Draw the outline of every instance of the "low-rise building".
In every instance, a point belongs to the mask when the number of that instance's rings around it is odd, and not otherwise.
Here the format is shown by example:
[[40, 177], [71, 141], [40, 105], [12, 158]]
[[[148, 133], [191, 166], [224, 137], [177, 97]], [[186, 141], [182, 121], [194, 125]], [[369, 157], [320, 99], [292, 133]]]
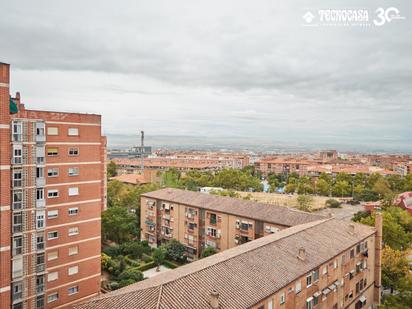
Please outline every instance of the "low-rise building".
[[204, 248], [213, 247], [218, 251], [222, 251], [253, 240], [279, 231], [289, 227], [321, 219], [321, 216], [279, 206], [196, 192], [169, 188], [141, 194], [141, 238], [148, 241], [151, 246], [155, 247], [172, 239], [177, 239], [186, 246], [188, 258], [193, 261], [199, 257]]
[[295, 226], [279, 232], [186, 265], [176, 269], [96, 298], [74, 307], [80, 309], [140, 308], [151, 309], [159, 308], [166, 309], [266, 309], [281, 308], [290, 309], [294, 308], [301, 309], [376, 308], [380, 301], [381, 277], [382, 216], [377, 214], [376, 228], [334, 219], [326, 219]]

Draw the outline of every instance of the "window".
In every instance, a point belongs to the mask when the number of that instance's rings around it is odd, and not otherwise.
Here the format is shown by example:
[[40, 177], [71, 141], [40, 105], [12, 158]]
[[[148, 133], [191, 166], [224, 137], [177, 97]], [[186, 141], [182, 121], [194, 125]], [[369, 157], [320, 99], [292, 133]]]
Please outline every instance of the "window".
[[13, 186], [16, 187], [22, 187], [22, 171], [20, 170], [14, 170], [13, 173]]
[[295, 287], [295, 291], [297, 295], [301, 290], [302, 288], [301, 282], [300, 280], [296, 282]]
[[78, 227], [71, 227], [70, 229], [69, 227], [68, 234], [69, 236], [73, 236], [79, 234], [79, 232]]
[[53, 293], [49, 295], [48, 296], [47, 301], [48, 303], [58, 300], [59, 296], [57, 292], [56, 292], [54, 293]]
[[70, 196], [74, 196], [79, 195], [79, 188], [77, 187], [71, 187], [73, 188], [69, 188], [68, 191], [68, 195]]
[[57, 198], [59, 195], [59, 191], [57, 190], [48, 190], [48, 198]]
[[78, 273], [78, 266], [75, 266], [68, 268], [68, 275], [73, 275]]
[[23, 146], [21, 145], [13, 145], [13, 164], [22, 164], [22, 152]]
[[78, 254], [79, 249], [78, 246], [73, 246], [75, 247], [70, 247], [69, 249], [69, 253], [68, 255], [70, 256]]
[[48, 148], [47, 151], [47, 155], [51, 157], [54, 156], [58, 156], [58, 148]]
[[40, 253], [36, 255], [36, 272], [41, 272], [45, 271], [45, 255], [44, 253]]
[[79, 134], [79, 129], [77, 128], [69, 128], [68, 131], [68, 135], [71, 136], [78, 136]]
[[58, 210], [52, 210], [48, 211], [48, 219], [53, 219], [58, 217]]
[[306, 276], [306, 286], [309, 287], [312, 285], [312, 275], [310, 274]]
[[13, 141], [22, 141], [23, 129], [22, 122], [13, 122], [12, 127], [12, 137]]
[[350, 257], [351, 259], [354, 258], [355, 254], [355, 250], [353, 248], [350, 252]]
[[306, 309], [312, 309], [312, 299], [314, 298], [311, 297], [307, 299], [306, 302]]
[[313, 271], [313, 281], [315, 282], [319, 280], [319, 269], [317, 269]]
[[23, 257], [17, 257], [19, 258], [14, 258], [12, 262], [12, 278], [20, 277], [23, 276]]
[[13, 223], [12, 221], [13, 229], [13, 233], [18, 233], [22, 232], [22, 218], [23, 220], [22, 216], [22, 212], [16, 212], [18, 213], [13, 213]]
[[58, 273], [57, 271], [55, 272], [48, 273], [48, 279], [47, 277], [48, 282], [53, 281], [58, 279]]
[[280, 294], [280, 304], [284, 304], [285, 302], [285, 293], [281, 293], [283, 294]]
[[79, 168], [77, 167], [72, 167], [74, 168], [69, 168], [68, 171], [68, 175], [71, 176], [75, 176], [79, 175]]
[[20, 191], [13, 191], [13, 210], [18, 210], [23, 208], [23, 195], [22, 191], [18, 190]]
[[37, 189], [36, 192], [36, 199], [39, 200], [43, 200], [44, 198], [44, 190], [42, 187], [41, 189]]
[[47, 134], [50, 135], [58, 135], [58, 128], [56, 127], [47, 127]]
[[215, 214], [210, 214], [210, 224], [216, 224], [217, 222], [217, 215]]
[[23, 289], [23, 284], [21, 281], [12, 284], [12, 297], [13, 301], [18, 301], [16, 300], [22, 299]]
[[44, 250], [44, 234], [38, 234], [36, 237], [36, 246], [37, 250]]
[[80, 210], [76, 207], [74, 208], [69, 208], [68, 211], [68, 215], [70, 216], [77, 215], [79, 211]]
[[217, 237], [217, 230], [213, 228], [208, 227], [208, 231], [207, 234], [212, 237]]
[[45, 124], [42, 122], [36, 122], [36, 135], [39, 136], [44, 136], [45, 134]]
[[18, 236], [13, 238], [13, 256], [17, 255], [22, 254], [23, 248], [23, 238], [22, 236]]
[[50, 261], [54, 260], [58, 258], [58, 251], [52, 251], [48, 253], [47, 257], [48, 261]]
[[36, 156], [37, 164], [44, 164], [45, 151], [45, 147], [43, 146], [37, 146], [36, 149]]
[[328, 265], [325, 265], [323, 269], [322, 274], [324, 275], [328, 274]]
[[68, 290], [68, 295], [72, 295], [78, 293], [79, 291], [79, 286], [73, 286], [75, 287], [70, 287]]
[[268, 301], [268, 309], [273, 309], [273, 300], [272, 299]]
[[338, 261], [336, 260], [335, 259], [333, 263], [333, 267], [335, 270], [338, 266]]
[[356, 246], [356, 254], [359, 254], [361, 250], [361, 245], [359, 242]]
[[48, 170], [48, 177], [58, 177], [59, 173], [59, 169], [57, 168], [51, 168], [49, 169]]
[[57, 239], [58, 237], [58, 232], [56, 231], [51, 231], [53, 232], [48, 232], [48, 240]]
[[44, 168], [42, 167], [37, 167], [36, 170], [36, 178], [43, 178], [44, 176]]
[[69, 148], [69, 150], [68, 155], [71, 156], [78, 156], [79, 154], [79, 149], [77, 148]]
[[319, 304], [319, 296], [315, 296], [314, 294], [313, 299], [313, 305], [316, 306]]
[[43, 229], [45, 226], [45, 211], [43, 210], [40, 210], [36, 211], [36, 228], [39, 229]]

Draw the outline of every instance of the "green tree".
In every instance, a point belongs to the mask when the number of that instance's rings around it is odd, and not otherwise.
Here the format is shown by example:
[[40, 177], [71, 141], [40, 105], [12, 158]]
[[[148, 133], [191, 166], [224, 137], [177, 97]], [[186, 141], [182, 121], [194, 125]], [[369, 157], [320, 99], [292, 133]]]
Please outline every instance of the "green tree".
[[405, 176], [404, 181], [404, 186], [402, 191], [412, 191], [412, 174], [409, 174]]
[[398, 193], [402, 192], [405, 184], [405, 178], [400, 175], [394, 174], [395, 175], [390, 175], [386, 177], [386, 179], [389, 185], [391, 191]]
[[319, 178], [316, 184], [316, 192], [321, 195], [326, 196], [328, 196], [331, 192], [331, 186], [326, 180], [322, 179]]
[[107, 165], [107, 177], [113, 177], [117, 176], [117, 166], [114, 161], [110, 161]]
[[138, 233], [138, 229], [136, 220], [135, 215], [128, 213], [127, 209], [120, 207], [111, 207], [106, 210], [102, 215], [102, 233], [105, 240], [111, 240], [120, 243], [124, 242], [129, 241]]
[[349, 196], [351, 193], [351, 186], [348, 181], [344, 180], [338, 180], [333, 187], [333, 192], [335, 196], [341, 196], [339, 197]]
[[295, 192], [296, 190], [296, 185], [292, 183], [290, 183], [286, 185], [285, 189], [285, 193], [286, 193], [290, 194]]
[[310, 177], [308, 176], [302, 176], [299, 180], [297, 190], [298, 194], [310, 194], [314, 192], [313, 185]]
[[388, 246], [385, 246], [382, 251], [382, 282], [383, 286], [391, 288], [391, 291], [400, 289], [402, 283], [406, 278], [407, 276], [411, 276], [410, 272], [411, 268], [410, 267], [409, 262], [406, 251], [395, 250]]
[[238, 198], [240, 197], [240, 194], [235, 191], [231, 190], [212, 190], [211, 189], [210, 194], [221, 196], [224, 196]]
[[312, 196], [306, 195], [299, 195], [297, 198], [297, 208], [300, 210], [310, 212], [312, 209], [314, 200]]
[[373, 187], [373, 191], [378, 194], [380, 199], [389, 194], [392, 193], [391, 188], [390, 190], [389, 184], [386, 179], [382, 178], [380, 178], [374, 183]]
[[201, 256], [203, 258], [216, 254], [217, 252], [215, 248], [211, 247], [210, 248], [209, 246], [205, 248], [202, 253]]
[[186, 254], [186, 249], [184, 245], [177, 240], [173, 239], [163, 246], [166, 251], [166, 258], [177, 262], [181, 262], [181, 263], [186, 261], [186, 257], [185, 252]]
[[156, 269], [157, 272], [160, 271], [160, 265], [163, 264], [166, 258], [166, 251], [164, 247], [162, 246], [159, 247], [153, 250], [152, 257], [155, 264], [157, 266]]

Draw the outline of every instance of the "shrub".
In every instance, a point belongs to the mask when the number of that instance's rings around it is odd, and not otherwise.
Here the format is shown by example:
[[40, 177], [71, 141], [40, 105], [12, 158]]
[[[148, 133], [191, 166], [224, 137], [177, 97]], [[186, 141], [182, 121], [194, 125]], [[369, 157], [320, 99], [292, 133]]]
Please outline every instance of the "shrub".
[[341, 202], [337, 201], [339, 200], [333, 199], [329, 199], [325, 202], [325, 206], [331, 208], [341, 208]]
[[134, 258], [137, 259], [141, 258], [143, 253], [148, 254], [150, 254], [151, 249], [146, 243], [142, 243], [137, 241], [133, 241], [131, 242], [127, 242], [122, 244], [120, 247], [122, 254], [126, 255], [130, 255]]
[[141, 271], [142, 272], [143, 272], [149, 269], [156, 267], [156, 265], [154, 261], [152, 261], [145, 264], [140, 265], [142, 266], [137, 267], [137, 269]]
[[126, 286], [130, 285], [136, 282], [137, 281], [135, 281], [132, 279], [124, 279], [126, 280], [121, 280], [119, 283], [119, 287], [122, 288]]
[[[119, 276], [119, 279], [121, 282], [127, 280], [132, 280], [135, 282], [143, 280], [143, 273], [136, 267], [132, 267], [134, 268], [128, 268], [122, 272]], [[120, 284], [121, 286], [121, 283]]]
[[113, 245], [115, 246], [110, 246], [103, 249], [102, 252], [111, 257], [113, 257], [117, 256], [121, 254], [121, 250], [119, 245]]
[[142, 256], [142, 261], [146, 263], [151, 262], [153, 261], [152, 257], [150, 255], [144, 254]]
[[163, 263], [164, 266], [171, 269], [174, 269], [180, 266], [180, 265], [177, 264], [171, 261], [167, 260], [166, 259]]
[[203, 251], [201, 256], [202, 258], [207, 257], [213, 255], [217, 253], [216, 249], [215, 249], [212, 247], [206, 247]]
[[115, 290], [119, 288], [120, 288], [120, 286], [118, 282], [117, 281], [114, 281], [110, 282], [109, 286], [111, 290]]

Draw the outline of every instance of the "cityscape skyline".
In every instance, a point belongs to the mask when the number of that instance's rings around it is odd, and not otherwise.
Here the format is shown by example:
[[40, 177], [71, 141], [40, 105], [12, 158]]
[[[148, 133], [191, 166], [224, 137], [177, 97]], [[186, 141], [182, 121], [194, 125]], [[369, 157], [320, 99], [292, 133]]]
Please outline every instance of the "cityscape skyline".
[[[13, 64], [11, 92], [22, 91], [22, 100], [37, 109], [89, 112], [98, 111], [103, 117], [104, 134], [130, 134], [130, 130], [144, 130], [152, 135], [197, 136], [206, 138], [235, 137], [234, 144], [241, 143], [242, 139], [259, 140], [269, 143], [336, 145], [351, 150], [358, 147], [380, 151], [411, 151], [412, 127], [407, 124], [412, 113], [411, 97], [411, 43], [403, 38], [412, 36], [411, 22], [408, 18], [379, 27], [304, 27], [302, 16], [306, 9], [314, 10], [326, 7], [322, 2], [313, 3], [309, 9], [302, 1], [279, 6], [267, 2], [258, 7], [246, 2], [209, 3], [200, 6], [183, 2], [127, 3], [128, 9], [114, 8], [107, 2], [99, 2], [99, 14], [89, 14], [95, 3], [82, 4], [83, 9], [79, 11], [77, 5], [41, 2], [23, 4], [7, 3], [2, 5], [8, 13], [8, 18], [1, 21], [0, 33], [5, 39], [0, 43], [3, 61]], [[397, 1], [396, 5], [404, 17], [410, 8], [410, 4]], [[377, 7], [374, 1], [362, 3], [372, 14]], [[331, 8], [341, 7], [339, 2], [327, 2]], [[24, 48], [28, 44], [34, 48]]]

